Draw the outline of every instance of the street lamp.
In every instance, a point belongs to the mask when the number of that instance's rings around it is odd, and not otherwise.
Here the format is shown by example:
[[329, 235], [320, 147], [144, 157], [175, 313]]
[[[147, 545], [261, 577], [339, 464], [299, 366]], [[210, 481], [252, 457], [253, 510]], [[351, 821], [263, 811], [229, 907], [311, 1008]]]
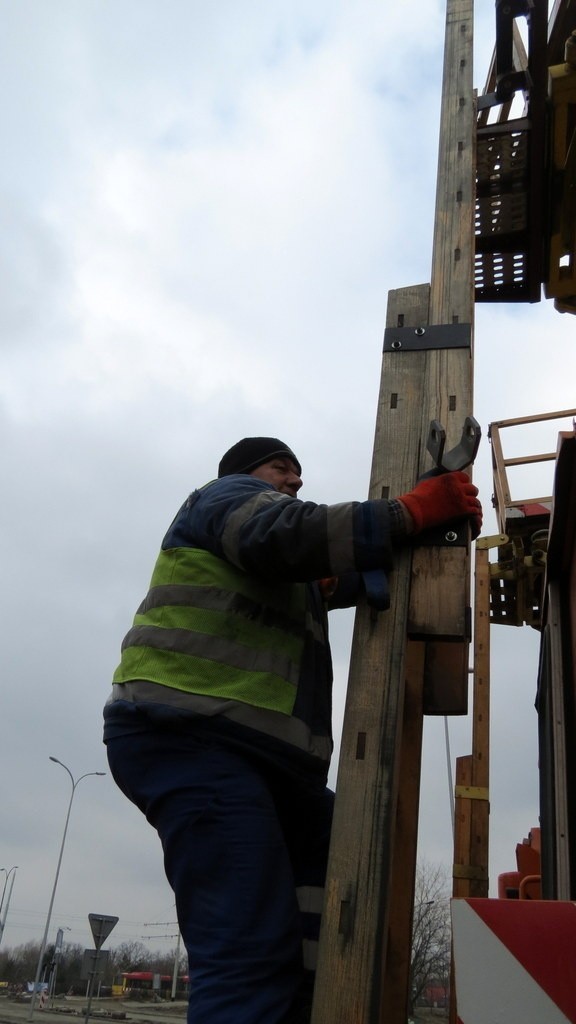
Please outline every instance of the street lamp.
[[62, 766], [69, 775], [71, 783], [71, 792], [59, 854], [58, 860], [44, 932], [41, 946], [32, 996], [29, 1021], [32, 1021], [36, 1002], [38, 988], [42, 971], [43, 961], [47, 943], [47, 939], [58, 881], [71, 810], [76, 789], [81, 780], [90, 776], [104, 776], [106, 772], [92, 772], [84, 774], [75, 780], [69, 768], [56, 757], [50, 756], [50, 760]]
[[[15, 877], [15, 872], [19, 866], [15, 865], [10, 869], [0, 868], [0, 870], [6, 873], [5, 881], [0, 902], [0, 943], [2, 939], [11, 896]], [[8, 881], [12, 875], [11, 882], [6, 899], [6, 905], [4, 910], [4, 903]], [[3, 908], [5, 913], [2, 915]]]

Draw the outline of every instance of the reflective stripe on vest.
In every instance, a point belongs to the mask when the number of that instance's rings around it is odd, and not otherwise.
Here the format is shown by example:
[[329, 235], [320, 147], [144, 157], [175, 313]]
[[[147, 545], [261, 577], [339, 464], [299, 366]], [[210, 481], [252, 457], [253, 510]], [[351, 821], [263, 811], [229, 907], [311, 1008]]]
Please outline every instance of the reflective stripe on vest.
[[113, 680], [118, 683], [144, 679], [185, 691], [236, 700], [288, 714], [292, 712], [300, 673], [305, 631], [312, 627], [316, 637], [319, 627], [306, 612], [306, 584], [270, 584], [254, 580], [241, 571], [206, 551], [192, 548], [176, 548], [161, 552], [154, 571], [149, 594], [137, 612], [133, 626], [123, 642], [121, 663]]

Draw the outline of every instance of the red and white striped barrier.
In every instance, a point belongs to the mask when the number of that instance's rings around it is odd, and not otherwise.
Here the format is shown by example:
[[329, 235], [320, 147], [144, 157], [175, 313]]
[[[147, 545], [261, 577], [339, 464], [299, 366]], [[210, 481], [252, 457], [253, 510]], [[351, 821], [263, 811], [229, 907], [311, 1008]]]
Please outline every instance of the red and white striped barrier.
[[452, 899], [452, 919], [457, 1011], [459, 1024], [576, 1024], [576, 904], [571, 902], [482, 899]]

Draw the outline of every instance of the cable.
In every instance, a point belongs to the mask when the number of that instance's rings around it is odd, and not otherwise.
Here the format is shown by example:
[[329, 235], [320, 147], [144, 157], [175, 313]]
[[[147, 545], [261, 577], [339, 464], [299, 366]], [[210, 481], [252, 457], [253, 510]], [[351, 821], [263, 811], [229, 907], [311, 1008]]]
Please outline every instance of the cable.
[[448, 717], [444, 715], [445, 738], [449, 794], [453, 838], [454, 840], [455, 828], [455, 817], [454, 794], [453, 780], [451, 764], [450, 746], [448, 724]]

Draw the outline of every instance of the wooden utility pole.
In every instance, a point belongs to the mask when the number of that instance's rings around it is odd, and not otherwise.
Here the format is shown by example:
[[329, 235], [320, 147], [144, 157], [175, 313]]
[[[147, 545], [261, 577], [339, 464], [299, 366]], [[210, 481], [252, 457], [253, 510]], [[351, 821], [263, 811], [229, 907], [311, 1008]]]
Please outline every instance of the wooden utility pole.
[[[453, 885], [453, 897], [487, 897], [489, 885], [488, 863], [489, 841], [489, 740], [490, 718], [490, 574], [488, 553], [491, 539], [477, 541], [475, 556], [475, 583], [474, 664], [472, 754], [457, 758], [456, 768]], [[456, 1024], [457, 1012], [454, 964], [452, 959], [451, 972], [449, 1018], [450, 1024]]]
[[[391, 609], [377, 614], [365, 605], [358, 609], [354, 634], [312, 1024], [406, 1024], [411, 930], [415, 877], [422, 724], [427, 703], [436, 714], [444, 703], [460, 705], [467, 691], [468, 661], [469, 548], [467, 536], [453, 541], [444, 536], [436, 546], [400, 550], [391, 580]], [[425, 450], [431, 420], [439, 420], [446, 432], [446, 450], [457, 446], [472, 403], [473, 240], [475, 119], [472, 86], [473, 0], [448, 0], [447, 9], [436, 210], [431, 283], [392, 291], [389, 298], [369, 497], [393, 497], [409, 490], [432, 463]]]
[[456, 819], [453, 875], [454, 881], [453, 896], [484, 898], [488, 896], [489, 758], [490, 693], [490, 584], [489, 549], [497, 538], [482, 538], [477, 541], [475, 557], [475, 600], [474, 649], [472, 754], [457, 759], [456, 780]]

